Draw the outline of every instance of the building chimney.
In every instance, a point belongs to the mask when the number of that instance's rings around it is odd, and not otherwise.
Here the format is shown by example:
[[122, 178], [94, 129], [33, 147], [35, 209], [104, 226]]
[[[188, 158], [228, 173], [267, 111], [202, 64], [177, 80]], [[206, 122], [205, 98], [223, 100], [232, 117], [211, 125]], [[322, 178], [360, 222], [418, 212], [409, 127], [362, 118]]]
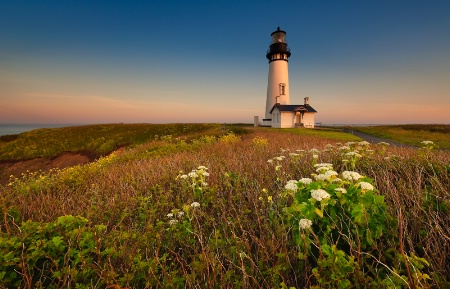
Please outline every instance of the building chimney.
[[309, 97], [305, 97], [304, 100], [304, 105], [309, 105]]

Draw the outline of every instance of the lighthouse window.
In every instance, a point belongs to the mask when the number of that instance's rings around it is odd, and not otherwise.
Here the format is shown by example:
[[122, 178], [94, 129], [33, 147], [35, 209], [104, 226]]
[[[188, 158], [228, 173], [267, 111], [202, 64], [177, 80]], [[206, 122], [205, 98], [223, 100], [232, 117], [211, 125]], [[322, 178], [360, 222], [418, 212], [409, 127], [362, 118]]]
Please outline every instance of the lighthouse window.
[[280, 83], [279, 86], [280, 92], [279, 90], [280, 94], [280, 95], [284, 95], [286, 94], [285, 91], [286, 84], [284, 83]]

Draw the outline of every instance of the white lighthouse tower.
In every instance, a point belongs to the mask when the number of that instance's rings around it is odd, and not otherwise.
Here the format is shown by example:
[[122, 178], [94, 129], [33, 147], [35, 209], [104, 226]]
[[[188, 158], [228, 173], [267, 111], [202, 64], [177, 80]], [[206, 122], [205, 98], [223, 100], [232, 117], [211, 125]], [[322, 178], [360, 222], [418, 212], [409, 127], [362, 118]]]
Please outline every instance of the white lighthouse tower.
[[286, 105], [290, 105], [290, 102], [288, 72], [288, 59], [291, 54], [286, 42], [286, 32], [279, 28], [271, 34], [271, 43], [266, 56], [269, 62], [269, 68], [267, 92], [265, 116], [262, 125], [265, 126], [272, 126], [272, 115], [271, 111], [275, 104]]

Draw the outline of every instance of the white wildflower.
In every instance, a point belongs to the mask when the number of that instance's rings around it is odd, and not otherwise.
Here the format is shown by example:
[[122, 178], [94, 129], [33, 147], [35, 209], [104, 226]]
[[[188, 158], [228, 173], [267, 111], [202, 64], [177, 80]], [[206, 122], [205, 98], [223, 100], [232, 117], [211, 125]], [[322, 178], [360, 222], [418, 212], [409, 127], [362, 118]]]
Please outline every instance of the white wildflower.
[[342, 173], [342, 177], [347, 180], [351, 181], [355, 180], [353, 181], [356, 181], [363, 177], [358, 173], [353, 171], [345, 171]]
[[298, 182], [302, 183], [306, 185], [310, 184], [312, 181], [312, 179], [308, 178], [303, 178], [298, 181]]
[[380, 142], [377, 144], [384, 146], [389, 146], [390, 144], [386, 142]]
[[192, 204], [191, 202], [191, 207], [194, 208], [200, 207], [200, 204], [197, 202], [193, 202]]
[[203, 176], [207, 176], [206, 177], [210, 175], [208, 172], [203, 172]]
[[346, 194], [347, 192], [348, 191], [344, 188], [336, 188], [335, 191], [342, 192], [340, 193]]
[[344, 144], [347, 146], [351, 146], [355, 144], [355, 142], [348, 142]]
[[303, 218], [299, 220], [299, 229], [307, 229], [311, 228], [312, 225], [312, 221], [308, 219]]
[[341, 150], [350, 150], [350, 147], [348, 146], [342, 146], [337, 149]]
[[301, 149], [297, 149], [296, 151], [300, 153], [305, 152], [305, 150]]
[[428, 140], [420, 142], [425, 145], [432, 145], [435, 143], [433, 141], [429, 141]]
[[373, 185], [369, 184], [371, 183], [365, 182], [360, 182], [356, 185], [358, 186], [364, 191], [373, 191], [374, 189]]
[[174, 225], [178, 223], [178, 220], [174, 219], [172, 219], [169, 221], [169, 225]]
[[196, 169], [201, 170], [207, 170], [208, 168], [204, 166], [200, 166]]
[[361, 141], [357, 143], [360, 144], [358, 145], [365, 146], [370, 145], [370, 143], [366, 141]]
[[270, 159], [266, 162], [270, 163], [273, 163], [273, 159]]
[[332, 181], [333, 183], [342, 182], [342, 179], [338, 178], [336, 178], [332, 179]]
[[345, 155], [345, 156], [350, 157], [355, 157], [360, 158], [363, 156], [361, 155], [357, 152], [355, 151], [350, 151], [352, 152], [347, 152]]
[[191, 171], [192, 172], [188, 173], [188, 176], [192, 178], [196, 178], [198, 175], [196, 171]]
[[324, 174], [318, 174], [320, 175], [315, 175], [314, 178], [318, 181], [323, 181], [327, 179], [326, 175]]
[[168, 213], [166, 216], [169, 218], [173, 218], [174, 214], [173, 216], [173, 213]]
[[185, 213], [182, 211], [181, 211], [177, 213], [177, 217], [179, 218], [183, 217]]
[[327, 198], [330, 198], [330, 196], [325, 190], [321, 189], [316, 189], [318, 190], [311, 190], [311, 197], [318, 201], [320, 201]]
[[314, 167], [317, 167], [316, 172], [322, 173], [326, 171], [331, 170], [333, 165], [329, 163], [322, 163], [318, 164], [315, 164]]
[[181, 179], [187, 179], [188, 177], [188, 176], [184, 174], [179, 177]]
[[289, 190], [293, 192], [297, 192], [298, 188], [297, 181], [295, 180], [290, 180], [290, 182], [289, 180], [285, 186], [285, 189]]
[[313, 156], [311, 156], [315, 159], [318, 159], [318, 155], [317, 154], [313, 154]]
[[310, 149], [309, 152], [312, 153], [316, 154], [319, 153], [319, 150], [318, 150], [314, 148], [312, 149]]
[[281, 161], [284, 159], [280, 156], [275, 158], [277, 161]]

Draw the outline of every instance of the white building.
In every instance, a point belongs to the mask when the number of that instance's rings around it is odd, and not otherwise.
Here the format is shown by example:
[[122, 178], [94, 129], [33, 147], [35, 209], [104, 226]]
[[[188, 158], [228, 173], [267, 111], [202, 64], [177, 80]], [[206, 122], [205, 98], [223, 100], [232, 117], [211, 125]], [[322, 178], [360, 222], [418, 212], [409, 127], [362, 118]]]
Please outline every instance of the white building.
[[290, 101], [288, 71], [288, 59], [291, 54], [286, 41], [286, 33], [279, 28], [271, 34], [271, 43], [268, 51], [266, 57], [269, 61], [269, 70], [267, 92], [265, 118], [263, 119], [262, 126], [268, 126], [278, 128], [286, 128], [301, 127], [314, 128], [314, 117], [317, 112], [310, 106], [308, 97], [304, 98], [304, 105], [291, 105]]

